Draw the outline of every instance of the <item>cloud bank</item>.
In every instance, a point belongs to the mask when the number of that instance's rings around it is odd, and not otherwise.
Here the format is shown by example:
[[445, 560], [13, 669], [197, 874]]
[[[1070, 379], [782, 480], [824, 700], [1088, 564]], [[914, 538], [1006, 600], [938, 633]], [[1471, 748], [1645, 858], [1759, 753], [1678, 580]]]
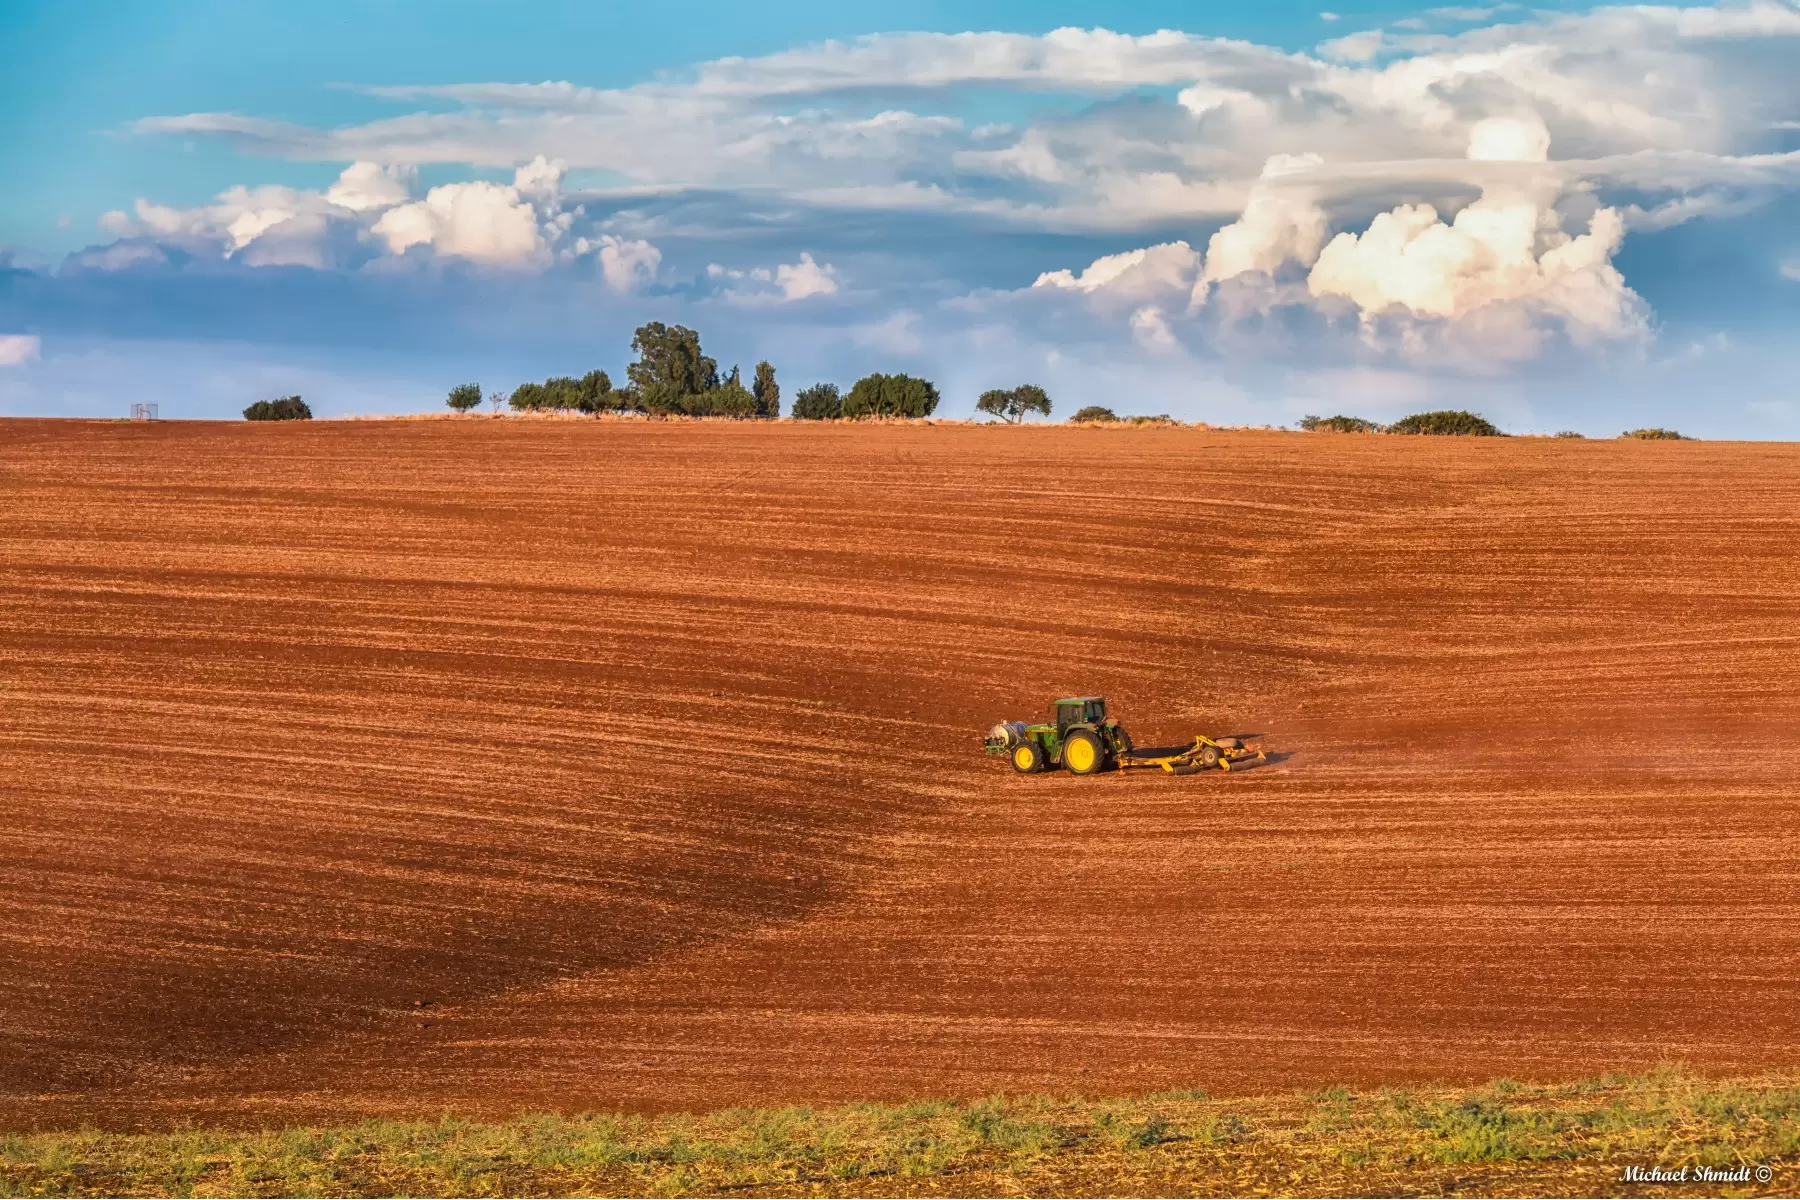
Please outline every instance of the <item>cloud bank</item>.
[[1220, 285], [1235, 285], [1216, 302], [1229, 321], [1290, 306], [1313, 306], [1324, 316], [1354, 311], [1361, 339], [1369, 348], [1489, 370], [1502, 360], [1532, 358], [1558, 333], [1576, 346], [1641, 338], [1649, 332], [1644, 306], [1612, 262], [1624, 239], [1624, 218], [1616, 208], [1593, 209], [1585, 233], [1570, 235], [1556, 206], [1568, 185], [1547, 167], [1550, 142], [1543, 124], [1535, 119], [1487, 118], [1470, 130], [1469, 161], [1517, 163], [1519, 171], [1493, 179], [1448, 222], [1429, 203], [1407, 203], [1375, 215], [1363, 231], [1345, 230], [1330, 237], [1320, 156], [1275, 156], [1266, 163], [1239, 218], [1212, 234], [1203, 257], [1180, 241], [1099, 258], [1077, 275], [1067, 269], [1041, 274], [1034, 285], [1136, 304], [1131, 322], [1141, 341], [1165, 351], [1178, 339], [1165, 308], [1182, 303], [1188, 319], [1203, 311]]
[[[1686, 313], [1687, 292], [1638, 251], [1730, 222], [1781, 224], [1800, 187], [1800, 3], [1755, 0], [1709, 7], [1611, 7], [1558, 15], [1513, 8], [1443, 9], [1339, 36], [1307, 53], [1171, 30], [1136, 37], [1103, 30], [888, 34], [705, 63], [630, 87], [497, 82], [367, 88], [384, 101], [423, 110], [327, 130], [224, 111], [145, 117], [139, 135], [221, 139], [248, 154], [330, 164], [337, 176], [314, 190], [243, 183], [192, 209], [143, 200], [100, 221], [109, 239], [69, 258], [58, 278], [247, 272], [316, 271], [370, 290], [409, 278], [423, 295], [470, 270], [512, 281], [485, 290], [539, 306], [569, 328], [641, 314], [748, 331], [783, 313], [784, 335], [820, 370], [858, 350], [954, 372], [949, 356], [976, 340], [984, 361], [1072, 381], [1100, 362], [1168, 388], [1179, 370], [1211, 380], [1204, 395], [1297, 404], [1320, 380], [1383, 379], [1395, 395], [1429, 393], [1435, 380], [1536, 380], [1654, 360], [1669, 306]], [[1800, 239], [1772, 245], [1757, 285], [1786, 287]], [[982, 95], [1063, 96], [1059, 105], [1000, 105], [984, 120]], [[467, 177], [422, 188], [421, 167]]]

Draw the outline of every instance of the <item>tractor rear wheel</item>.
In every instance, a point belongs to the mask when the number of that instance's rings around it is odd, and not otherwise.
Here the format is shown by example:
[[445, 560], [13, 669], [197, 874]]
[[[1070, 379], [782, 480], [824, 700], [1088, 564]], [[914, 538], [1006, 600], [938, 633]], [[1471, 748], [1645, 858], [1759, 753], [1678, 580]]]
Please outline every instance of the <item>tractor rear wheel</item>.
[[1019, 743], [1010, 751], [1010, 760], [1016, 772], [1026, 774], [1037, 773], [1043, 770], [1045, 761], [1043, 751], [1036, 741], [1028, 739]]
[[1091, 730], [1079, 729], [1071, 732], [1063, 743], [1062, 754], [1063, 765], [1074, 775], [1088, 775], [1101, 770], [1105, 764], [1105, 754], [1098, 737]]

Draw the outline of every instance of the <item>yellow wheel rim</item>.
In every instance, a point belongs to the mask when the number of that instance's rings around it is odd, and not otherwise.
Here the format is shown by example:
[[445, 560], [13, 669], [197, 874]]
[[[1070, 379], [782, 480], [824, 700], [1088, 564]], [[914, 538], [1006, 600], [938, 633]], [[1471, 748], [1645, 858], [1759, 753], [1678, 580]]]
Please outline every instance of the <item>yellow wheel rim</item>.
[[1031, 746], [1022, 744], [1013, 751], [1013, 759], [1016, 766], [1021, 770], [1027, 769], [1032, 765], [1033, 759]]
[[1066, 745], [1065, 752], [1066, 764], [1075, 772], [1085, 772], [1091, 770], [1095, 764], [1096, 754], [1093, 744], [1085, 738], [1077, 738]]

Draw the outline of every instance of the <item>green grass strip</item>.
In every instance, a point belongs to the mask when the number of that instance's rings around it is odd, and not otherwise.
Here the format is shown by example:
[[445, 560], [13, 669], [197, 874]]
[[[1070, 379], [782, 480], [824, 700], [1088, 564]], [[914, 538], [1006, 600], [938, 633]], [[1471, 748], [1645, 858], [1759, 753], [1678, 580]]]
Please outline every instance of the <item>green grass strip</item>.
[[1679, 1184], [1680, 1195], [1792, 1194], [1800, 1185], [1800, 1081], [1788, 1076], [1719, 1081], [1664, 1067], [1649, 1074], [1541, 1086], [1501, 1081], [1473, 1089], [1349, 1090], [1219, 1100], [1194, 1090], [1120, 1099], [999, 1095], [975, 1100], [727, 1110], [701, 1115], [529, 1115], [492, 1123], [451, 1116], [429, 1121], [369, 1120], [337, 1126], [247, 1132], [197, 1128], [144, 1135], [81, 1131], [0, 1135], [0, 1196], [387, 1196], [782, 1194], [832, 1195], [1033, 1194], [1618, 1194], [1657, 1190], [1623, 1183], [1627, 1167], [1750, 1174], [1748, 1179]]

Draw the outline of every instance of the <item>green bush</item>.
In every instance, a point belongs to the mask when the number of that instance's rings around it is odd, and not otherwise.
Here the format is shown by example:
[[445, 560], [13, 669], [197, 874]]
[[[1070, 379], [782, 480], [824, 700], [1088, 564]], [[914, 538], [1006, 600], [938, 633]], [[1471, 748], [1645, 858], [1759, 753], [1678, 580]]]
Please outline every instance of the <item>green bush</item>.
[[1455, 436], [1504, 436], [1499, 429], [1478, 415], [1460, 410], [1441, 410], [1409, 416], [1387, 427], [1386, 432], [1400, 434]]
[[541, 383], [532, 382], [519, 385], [510, 395], [507, 403], [516, 411], [578, 411], [590, 414], [623, 407], [624, 397], [613, 389], [610, 378], [604, 370], [593, 370], [578, 380], [572, 377], [553, 377]]
[[1300, 429], [1311, 432], [1360, 433], [1369, 433], [1378, 432], [1380, 428], [1376, 423], [1359, 417], [1340, 415], [1325, 417], [1306, 415], [1298, 422]]
[[801, 390], [796, 395], [792, 406], [791, 417], [801, 420], [834, 420], [842, 417], [842, 399], [836, 384], [819, 383]]
[[1642, 440], [1691, 440], [1673, 429], [1657, 428], [1642, 428], [1623, 432], [1620, 437]]
[[300, 396], [295, 395], [277, 399], [257, 401], [243, 411], [244, 419], [254, 421], [311, 420], [313, 414]]
[[866, 376], [857, 382], [843, 399], [841, 416], [848, 418], [879, 416], [921, 418], [931, 416], [939, 401], [939, 392], [930, 381], [901, 374], [888, 375], [877, 373]]
[[561, 381], [553, 379], [544, 383], [529, 382], [519, 385], [511, 394], [508, 403], [514, 411], [550, 411], [565, 407], [573, 407], [574, 396], [568, 397], [568, 402], [564, 403], [557, 386]]
[[1585, 435], [1577, 431], [1571, 430], [1562, 430], [1553, 435], [1556, 439], [1585, 439]]
[[1149, 425], [1174, 425], [1178, 423], [1169, 414], [1158, 414], [1156, 415], [1136, 415], [1125, 418], [1125, 422], [1134, 426]]
[[705, 392], [684, 397], [675, 411], [692, 416], [715, 416], [741, 419], [757, 415], [757, 400], [753, 393], [743, 386], [738, 368], [734, 367], [726, 382]]
[[480, 404], [482, 400], [482, 392], [479, 383], [466, 383], [452, 388], [447, 397], [447, 405], [458, 413], [467, 412]]
[[575, 406], [579, 411], [592, 414], [621, 407], [619, 397], [607, 372], [603, 370], [593, 370], [584, 375], [577, 385]]
[[1071, 423], [1101, 423], [1116, 422], [1120, 419], [1110, 408], [1094, 405], [1090, 405], [1079, 410], [1069, 419]]
[[558, 411], [569, 411], [578, 409], [581, 404], [582, 394], [580, 381], [572, 377], [554, 377], [545, 382], [544, 387], [550, 407]]

